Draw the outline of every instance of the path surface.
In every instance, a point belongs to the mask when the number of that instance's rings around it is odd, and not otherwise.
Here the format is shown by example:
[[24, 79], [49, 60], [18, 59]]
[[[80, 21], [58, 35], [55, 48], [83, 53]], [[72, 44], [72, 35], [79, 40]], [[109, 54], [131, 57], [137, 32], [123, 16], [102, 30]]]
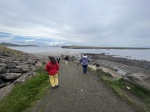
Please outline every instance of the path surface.
[[79, 66], [75, 63], [70, 62], [67, 66], [63, 63], [61, 64], [61, 68], [59, 72], [59, 81], [60, 87], [57, 89], [53, 89], [55, 90], [50, 89], [46, 95], [40, 100], [39, 100], [37, 104], [34, 108], [27, 110], [27, 112], [138, 112], [137, 110], [120, 99], [105, 85], [98, 79], [98, 77], [93, 75], [88, 72], [88, 75], [83, 75], [81, 66]]

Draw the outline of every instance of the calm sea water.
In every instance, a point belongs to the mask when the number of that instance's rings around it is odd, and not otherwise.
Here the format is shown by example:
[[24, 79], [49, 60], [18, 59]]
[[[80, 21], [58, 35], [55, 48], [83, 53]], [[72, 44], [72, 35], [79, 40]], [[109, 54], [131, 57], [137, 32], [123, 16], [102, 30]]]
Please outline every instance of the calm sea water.
[[117, 57], [123, 57], [135, 59], [141, 60], [145, 60], [150, 61], [150, 50], [128, 50], [112, 49], [108, 50], [106, 49], [66, 49], [58, 47], [9, 47], [9, 48], [21, 51], [28, 53], [33, 53], [48, 52], [58, 51], [59, 52], [66, 52], [81, 53], [98, 53], [96, 54], [104, 53], [116, 56]]

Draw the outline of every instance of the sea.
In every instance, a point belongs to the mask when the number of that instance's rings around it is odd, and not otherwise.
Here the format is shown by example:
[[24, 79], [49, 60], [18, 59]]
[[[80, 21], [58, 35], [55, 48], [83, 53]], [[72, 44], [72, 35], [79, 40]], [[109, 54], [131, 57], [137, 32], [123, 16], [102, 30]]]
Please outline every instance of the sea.
[[113, 55], [115, 57], [122, 57], [126, 58], [131, 59], [143, 60], [150, 61], [150, 49], [70, 49], [58, 47], [9, 47], [9, 48], [21, 51], [28, 53], [35, 53], [50, 52], [66, 52], [70, 53], [68, 52], [73, 53], [93, 53], [97, 54], [104, 53], [107, 55]]

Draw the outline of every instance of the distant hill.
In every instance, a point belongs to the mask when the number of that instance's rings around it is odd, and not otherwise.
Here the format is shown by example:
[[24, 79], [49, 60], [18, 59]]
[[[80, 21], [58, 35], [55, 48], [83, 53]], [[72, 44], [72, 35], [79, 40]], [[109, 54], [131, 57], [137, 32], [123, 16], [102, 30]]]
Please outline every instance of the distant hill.
[[3, 42], [1, 43], [0, 44], [0, 45], [7, 46], [15, 46], [13, 47], [17, 46], [20, 47], [23, 46], [21, 47], [26, 46], [38, 46], [36, 45], [21, 45], [9, 43]]
[[150, 46], [149, 48], [139, 47], [100, 47], [86, 46], [76, 46], [72, 45], [74, 46], [62, 46], [61, 48], [75, 49], [150, 49]]

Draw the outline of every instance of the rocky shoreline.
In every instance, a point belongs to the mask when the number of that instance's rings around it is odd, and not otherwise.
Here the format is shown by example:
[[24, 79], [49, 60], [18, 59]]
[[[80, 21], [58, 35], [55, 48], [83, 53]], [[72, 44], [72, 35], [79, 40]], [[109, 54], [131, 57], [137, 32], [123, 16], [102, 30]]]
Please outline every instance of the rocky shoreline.
[[33, 55], [31, 54], [26, 53], [15, 50], [9, 49], [5, 47], [1, 46], [0, 47], [0, 95], [1, 93], [0, 98], [1, 99], [9, 92], [10, 92], [14, 84], [21, 83], [35, 76], [35, 70], [42, 68], [45, 63], [44, 59]]
[[124, 64], [128, 66], [132, 66], [141, 68], [146, 69], [150, 69], [150, 61], [142, 60], [130, 59], [119, 57], [115, 57], [112, 55], [106, 55], [105, 53], [97, 54], [93, 54], [87, 53], [87, 56], [88, 54], [91, 58], [92, 56], [92, 59], [98, 60], [96, 59], [101, 59], [110, 61]]
[[149, 61], [141, 60], [137, 60], [124, 58], [118, 57], [114, 57], [111, 55], [105, 55], [104, 53], [100, 54], [88, 54], [90, 53], [86, 54], [90, 57], [91, 61], [91, 65], [97, 65], [101, 66], [99, 68], [106, 72], [110, 73], [112, 77], [118, 77], [123, 79], [123, 80], [137, 85], [148, 90], [150, 90], [150, 63]]

